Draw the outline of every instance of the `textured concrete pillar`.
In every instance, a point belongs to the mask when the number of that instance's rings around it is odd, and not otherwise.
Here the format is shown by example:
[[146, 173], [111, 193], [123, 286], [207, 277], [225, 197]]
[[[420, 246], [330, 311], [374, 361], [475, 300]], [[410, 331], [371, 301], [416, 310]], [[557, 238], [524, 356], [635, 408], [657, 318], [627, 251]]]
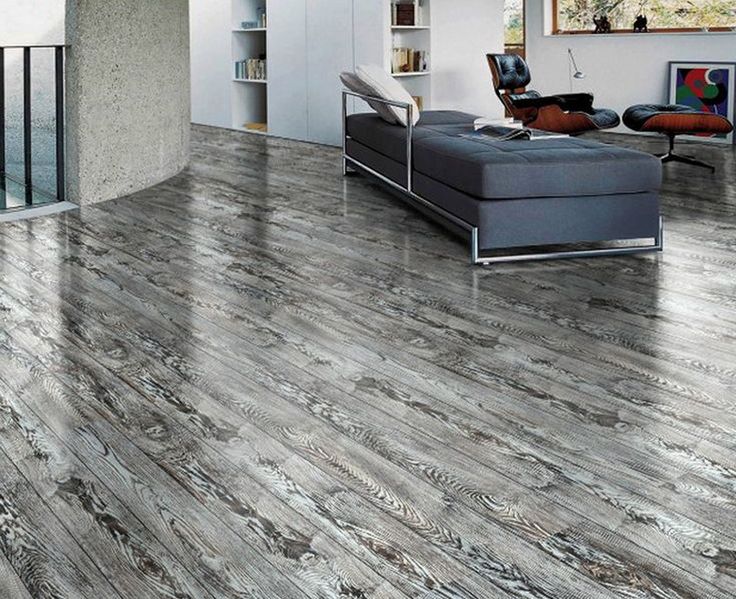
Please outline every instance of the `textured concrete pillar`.
[[177, 174], [188, 162], [190, 126], [190, 89], [188, 0], [67, 0], [66, 21], [67, 42], [70, 46], [67, 57], [67, 82], [68, 196], [71, 201], [88, 204], [118, 197], [150, 186]]

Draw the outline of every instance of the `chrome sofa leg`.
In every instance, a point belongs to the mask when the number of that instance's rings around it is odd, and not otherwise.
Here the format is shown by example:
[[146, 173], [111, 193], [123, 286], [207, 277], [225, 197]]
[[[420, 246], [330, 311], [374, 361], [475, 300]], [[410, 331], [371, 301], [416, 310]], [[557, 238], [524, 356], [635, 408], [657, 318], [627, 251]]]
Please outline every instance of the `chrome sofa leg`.
[[480, 255], [479, 244], [479, 230], [477, 227], [473, 227], [471, 231], [471, 265], [475, 265], [479, 264]]

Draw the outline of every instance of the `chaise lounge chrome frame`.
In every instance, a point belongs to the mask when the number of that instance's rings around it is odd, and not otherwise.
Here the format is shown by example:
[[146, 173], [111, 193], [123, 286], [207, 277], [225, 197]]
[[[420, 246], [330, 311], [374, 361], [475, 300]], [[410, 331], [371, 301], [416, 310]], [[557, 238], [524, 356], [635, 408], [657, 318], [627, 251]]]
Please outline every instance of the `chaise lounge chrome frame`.
[[[468, 235], [470, 243], [470, 262], [474, 265], [484, 265], [500, 263], [608, 256], [650, 252], [661, 252], [663, 248], [663, 220], [660, 215], [658, 233], [651, 245], [626, 246], [527, 253], [492, 256], [481, 256], [481, 250], [479, 246], [479, 228], [417, 194], [413, 189], [413, 141], [414, 131], [413, 116], [414, 106], [408, 103], [393, 101], [366, 95], [342, 89], [342, 163], [343, 176], [347, 176], [351, 169], [369, 174], [394, 190], [409, 203], [413, 202], [430, 211], [432, 215], [452, 225], [451, 229], [457, 232], [463, 232]], [[347, 152], [347, 142], [351, 139], [347, 131], [348, 97], [354, 97], [367, 102], [373, 102], [405, 110], [407, 116], [406, 139], [406, 186], [397, 183], [369, 166], [350, 156]]]

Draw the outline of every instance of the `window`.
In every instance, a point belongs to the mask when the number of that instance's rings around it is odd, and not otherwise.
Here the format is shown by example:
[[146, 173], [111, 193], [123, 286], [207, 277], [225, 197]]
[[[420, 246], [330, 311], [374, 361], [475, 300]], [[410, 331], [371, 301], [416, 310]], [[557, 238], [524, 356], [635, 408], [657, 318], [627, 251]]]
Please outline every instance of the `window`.
[[555, 22], [552, 28], [557, 32], [594, 31], [593, 16], [607, 15], [614, 31], [631, 31], [636, 17], [641, 14], [647, 16], [649, 30], [699, 30], [706, 28], [713, 30], [722, 30], [736, 27], [736, 2], [732, 0], [553, 0]]
[[520, 47], [524, 45], [524, 15], [523, 0], [505, 0], [504, 11], [505, 39], [505, 45]]

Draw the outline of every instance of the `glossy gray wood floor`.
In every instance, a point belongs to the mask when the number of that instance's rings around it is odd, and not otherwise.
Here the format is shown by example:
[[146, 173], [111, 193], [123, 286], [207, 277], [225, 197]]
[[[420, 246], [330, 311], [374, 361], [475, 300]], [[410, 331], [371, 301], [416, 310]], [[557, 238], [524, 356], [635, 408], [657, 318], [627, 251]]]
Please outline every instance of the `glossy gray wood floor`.
[[[0, 227], [0, 597], [174, 598], [547, 598], [723, 599], [736, 596], [736, 164], [733, 148], [694, 146], [699, 155], [719, 163], [717, 176], [683, 165], [666, 165], [666, 253], [658, 255], [472, 268], [466, 246], [360, 177], [341, 178], [338, 150], [197, 127], [194, 131], [192, 167], [152, 190], [83, 211]], [[656, 151], [665, 147], [659, 139], [606, 136], [606, 140]]]

